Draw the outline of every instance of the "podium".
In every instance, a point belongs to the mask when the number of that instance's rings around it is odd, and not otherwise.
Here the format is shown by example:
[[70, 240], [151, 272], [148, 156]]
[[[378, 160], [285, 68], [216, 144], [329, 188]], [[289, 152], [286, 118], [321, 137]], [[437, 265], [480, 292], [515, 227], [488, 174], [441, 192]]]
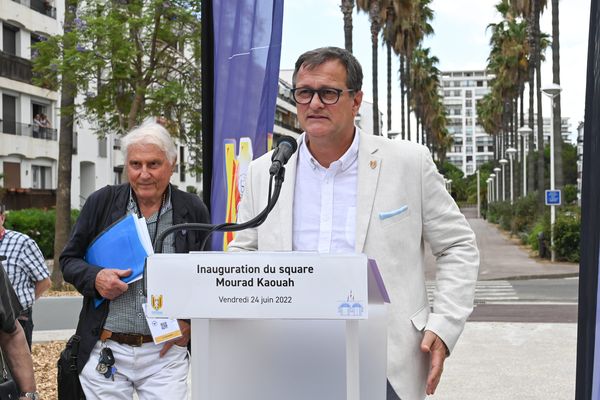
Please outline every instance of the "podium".
[[298, 252], [202, 252], [186, 254], [154, 254], [147, 259], [147, 307], [149, 316], [191, 319], [191, 367], [193, 400], [291, 400], [324, 399], [331, 400], [386, 399], [387, 337], [387, 305], [389, 298], [375, 262], [362, 254], [322, 254]]

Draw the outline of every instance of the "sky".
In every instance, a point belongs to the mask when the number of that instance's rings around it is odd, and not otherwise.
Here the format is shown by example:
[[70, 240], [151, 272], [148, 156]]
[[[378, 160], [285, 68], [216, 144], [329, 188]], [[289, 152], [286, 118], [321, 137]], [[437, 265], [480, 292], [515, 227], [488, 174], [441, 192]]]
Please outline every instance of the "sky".
[[[487, 25], [502, 20], [494, 6], [499, 0], [433, 0], [431, 6], [434, 12], [433, 28], [435, 33], [424, 41], [424, 46], [431, 48], [431, 53], [439, 58], [438, 68], [442, 71], [470, 69], [485, 69], [487, 62], [490, 34]], [[590, 0], [561, 0], [559, 7], [560, 27], [561, 85], [563, 89], [561, 96], [562, 116], [569, 117], [573, 138], [579, 121], [584, 121], [585, 87], [590, 4]], [[339, 7], [341, 0], [285, 0], [282, 40], [281, 69], [292, 69], [298, 56], [305, 51], [322, 46], [335, 46], [344, 47], [343, 16]], [[370, 27], [367, 14], [355, 11], [353, 17], [353, 52], [363, 67], [363, 90], [365, 99], [372, 101], [372, 73]], [[387, 78], [385, 49], [379, 45], [378, 60], [378, 80], [379, 109], [386, 114]], [[392, 97], [392, 121], [391, 130], [400, 131], [400, 113], [393, 111], [400, 108], [398, 73], [399, 63], [397, 57], [393, 57], [392, 70], [394, 74]], [[551, 49], [546, 52], [547, 61], [542, 64], [542, 87], [552, 81]], [[551, 35], [551, 9], [547, 8], [542, 16], [541, 29]], [[549, 116], [550, 99], [542, 98], [545, 116]], [[385, 131], [390, 130], [386, 125], [387, 116], [383, 117]]]

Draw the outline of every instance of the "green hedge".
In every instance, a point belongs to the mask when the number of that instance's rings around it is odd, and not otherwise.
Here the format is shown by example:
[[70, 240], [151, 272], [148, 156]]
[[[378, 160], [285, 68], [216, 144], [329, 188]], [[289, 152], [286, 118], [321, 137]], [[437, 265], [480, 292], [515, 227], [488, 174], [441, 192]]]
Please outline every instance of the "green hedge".
[[570, 207], [557, 215], [554, 229], [555, 237], [554, 243], [557, 259], [572, 262], [579, 262], [580, 252], [580, 225], [581, 219], [579, 207]]
[[[55, 210], [29, 209], [22, 209], [24, 210], [7, 211], [6, 216], [6, 221], [4, 225], [7, 229], [14, 230], [26, 234], [36, 241], [46, 259], [52, 259], [54, 255], [53, 249], [54, 245]], [[71, 222], [74, 223], [79, 214], [79, 210], [72, 210], [71, 215]]]

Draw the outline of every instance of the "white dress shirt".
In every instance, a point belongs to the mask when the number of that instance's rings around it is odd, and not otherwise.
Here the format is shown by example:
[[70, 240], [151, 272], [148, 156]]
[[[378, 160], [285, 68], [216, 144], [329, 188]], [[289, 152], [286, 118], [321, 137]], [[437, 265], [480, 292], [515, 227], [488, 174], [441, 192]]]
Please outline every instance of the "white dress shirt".
[[356, 202], [358, 168], [358, 155], [359, 139], [358, 128], [356, 128], [353, 141], [350, 147], [340, 159], [330, 164], [329, 168], [323, 167], [311, 154], [306, 143], [306, 133], [302, 137], [298, 157], [293, 208], [293, 235], [292, 242], [293, 250], [306, 251], [317, 251], [321, 253], [329, 253], [354, 252], [355, 242]]

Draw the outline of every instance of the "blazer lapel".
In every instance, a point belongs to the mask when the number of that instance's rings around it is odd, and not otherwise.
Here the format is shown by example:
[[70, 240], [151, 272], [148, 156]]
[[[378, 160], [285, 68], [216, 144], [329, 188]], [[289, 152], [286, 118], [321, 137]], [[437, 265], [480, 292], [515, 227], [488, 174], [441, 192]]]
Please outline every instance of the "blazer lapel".
[[374, 143], [369, 136], [361, 132], [359, 146], [358, 163], [358, 181], [356, 215], [355, 240], [355, 251], [359, 253], [363, 252], [364, 246], [372, 212], [378, 182], [382, 159], [378, 155], [378, 148]]

